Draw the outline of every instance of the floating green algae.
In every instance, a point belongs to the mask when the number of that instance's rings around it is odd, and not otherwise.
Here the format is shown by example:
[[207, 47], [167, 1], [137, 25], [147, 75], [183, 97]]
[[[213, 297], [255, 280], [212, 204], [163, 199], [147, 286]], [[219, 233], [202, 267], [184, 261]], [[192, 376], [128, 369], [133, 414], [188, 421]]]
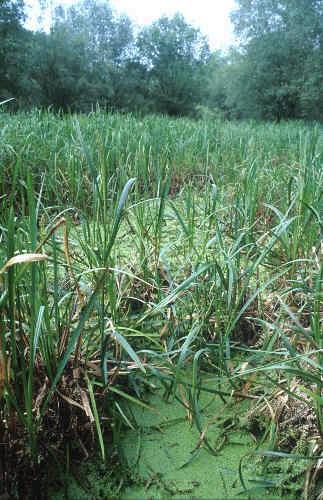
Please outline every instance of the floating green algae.
[[[53, 499], [66, 498], [76, 500], [96, 499], [149, 500], [173, 498], [198, 499], [265, 498], [274, 499], [281, 498], [283, 490], [285, 499], [299, 499], [300, 484], [298, 479], [304, 477], [304, 470], [301, 464], [288, 460], [278, 461], [272, 464], [273, 469], [263, 477], [262, 459], [253, 453], [258, 444], [247, 428], [246, 417], [251, 400], [225, 396], [225, 400], [213, 392], [201, 391], [196, 411], [199, 411], [198, 430], [195, 416], [188, 409], [189, 390], [182, 386], [166, 400], [161, 387], [148, 397], [151, 410], [131, 403], [128, 410], [135, 428], [124, 431], [118, 446], [121, 462], [115, 464], [112, 468], [97, 461], [92, 460], [66, 476], [65, 489], [49, 496]], [[216, 391], [212, 381], [203, 376], [203, 389]], [[286, 487], [289, 477], [293, 477], [293, 486]], [[244, 490], [241, 480], [241, 474], [248, 490]], [[227, 386], [223, 392], [229, 394], [230, 390]], [[190, 400], [190, 407], [194, 406]]]
[[156, 411], [152, 412], [139, 408], [132, 408], [138, 425], [138, 430], [128, 431], [123, 438], [121, 446], [124, 457], [129, 468], [135, 470], [139, 484], [126, 489], [120, 497], [124, 499], [154, 499], [176, 497], [210, 499], [230, 498], [243, 491], [239, 478], [239, 460], [254, 449], [255, 443], [250, 434], [239, 427], [239, 413], [246, 410], [245, 405], [233, 401], [228, 405], [223, 403], [218, 395], [204, 394], [200, 400], [202, 432], [214, 454], [208, 449], [194, 423], [190, 423], [190, 415], [184, 405], [175, 400], [167, 401], [163, 400], [159, 391], [151, 397], [150, 403]]

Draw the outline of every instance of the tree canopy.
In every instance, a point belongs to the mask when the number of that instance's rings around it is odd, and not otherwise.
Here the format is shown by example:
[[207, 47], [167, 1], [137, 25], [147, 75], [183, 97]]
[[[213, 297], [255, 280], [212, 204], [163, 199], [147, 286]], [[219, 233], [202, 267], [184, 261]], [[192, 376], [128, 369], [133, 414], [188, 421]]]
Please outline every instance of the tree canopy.
[[[322, 113], [323, 71], [323, 4], [322, 0], [238, 0], [238, 9], [231, 15], [235, 26], [236, 34], [240, 37], [242, 46], [235, 70], [238, 77], [235, 81], [235, 85], [231, 85], [231, 92], [228, 97], [242, 115], [268, 119], [311, 118], [318, 119], [322, 118]], [[238, 98], [242, 92], [243, 99]]]
[[138, 31], [127, 16], [118, 16], [108, 3], [97, 0], [84, 0], [67, 8], [59, 7], [55, 11], [49, 33], [28, 30], [24, 27], [25, 9], [23, 0], [0, 0], [0, 98], [15, 97], [17, 106], [50, 106], [59, 110], [87, 111], [99, 104], [101, 108], [127, 111], [158, 112], [174, 115], [198, 116], [201, 109], [208, 110], [208, 115], [232, 118], [251, 118], [275, 120], [301, 118], [312, 120], [323, 120], [323, 0], [237, 0], [237, 9], [231, 14], [239, 44], [225, 54], [210, 50], [206, 37], [178, 14], [170, 18], [165, 16]]
[[141, 31], [137, 40], [137, 46], [139, 58], [146, 68], [148, 75], [148, 82], [150, 97], [156, 104], [156, 110], [173, 115], [188, 114], [200, 100], [205, 76], [205, 66], [209, 58], [210, 53], [207, 41], [200, 31], [187, 24], [183, 17], [178, 14], [171, 19], [164, 17]]

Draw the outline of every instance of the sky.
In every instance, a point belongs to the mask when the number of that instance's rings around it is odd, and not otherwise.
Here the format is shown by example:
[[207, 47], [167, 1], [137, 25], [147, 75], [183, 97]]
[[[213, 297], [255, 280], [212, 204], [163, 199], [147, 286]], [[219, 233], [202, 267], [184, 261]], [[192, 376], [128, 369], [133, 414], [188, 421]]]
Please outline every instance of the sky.
[[[181, 12], [189, 23], [201, 29], [202, 33], [208, 36], [211, 48], [224, 50], [234, 43], [233, 28], [230, 21], [230, 13], [235, 7], [235, 0], [110, 0], [110, 4], [117, 13], [125, 13], [132, 19], [135, 24], [141, 26], [149, 24], [156, 20], [163, 15], [171, 16], [177, 12]], [[29, 18], [27, 22], [27, 27], [34, 30], [37, 26], [37, 19], [40, 13], [39, 6], [39, 0], [26, 0], [26, 4], [29, 5]], [[47, 0], [47, 3], [54, 5], [60, 4], [68, 6], [74, 3], [73, 0]], [[42, 25], [48, 30], [50, 16], [46, 14]]]
[[140, 25], [148, 24], [157, 19], [163, 14], [172, 15], [180, 11], [184, 16], [186, 20], [195, 26], [200, 28], [203, 33], [208, 36], [212, 48], [226, 48], [233, 43], [233, 32], [229, 17], [230, 11], [235, 7], [234, 0], [110, 0], [111, 4], [117, 11], [127, 13], [132, 20]]

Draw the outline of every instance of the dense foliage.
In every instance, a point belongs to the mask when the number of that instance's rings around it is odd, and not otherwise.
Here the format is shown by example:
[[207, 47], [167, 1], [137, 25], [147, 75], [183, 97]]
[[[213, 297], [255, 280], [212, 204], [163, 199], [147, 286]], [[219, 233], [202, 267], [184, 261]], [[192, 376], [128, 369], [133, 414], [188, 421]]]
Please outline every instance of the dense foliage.
[[[165, 16], [145, 28], [137, 29], [127, 16], [117, 16], [107, 1], [89, 0], [53, 12], [50, 32], [27, 30], [25, 0], [0, 0], [0, 498], [39, 498], [39, 491], [62, 484], [68, 498], [68, 475], [80, 461], [100, 452], [102, 467], [115, 482], [117, 495], [104, 493], [102, 498], [118, 496], [128, 480], [148, 489], [155, 478], [160, 483], [158, 471], [149, 470], [149, 478], [139, 479], [125, 462], [120, 446], [125, 428], [138, 431], [136, 466], [141, 454], [141, 435], [148, 430], [133, 410], [134, 406], [151, 411], [149, 396], [153, 392], [185, 410], [184, 422], [198, 429], [198, 442], [181, 469], [189, 467], [203, 449], [218, 461], [233, 432], [246, 433], [255, 440], [255, 449], [242, 456], [235, 447], [236, 460], [233, 484], [240, 484], [242, 495], [318, 499], [323, 430], [322, 255], [322, 127], [323, 105], [322, 0], [237, 0], [237, 10], [231, 14], [240, 43], [227, 54], [212, 52], [205, 37], [179, 14], [171, 18]], [[219, 415], [204, 413], [203, 390], [219, 404]], [[272, 120], [280, 123], [258, 123], [254, 120]], [[155, 429], [162, 429], [156, 418], [152, 421]], [[203, 383], [205, 372], [209, 375], [208, 387]], [[212, 437], [211, 427], [222, 439]]]
[[[222, 456], [223, 437], [241, 425], [253, 434], [258, 455], [265, 448], [267, 454], [258, 473], [246, 474], [244, 462], [234, 473], [238, 484], [243, 483], [244, 497], [258, 498], [267, 490], [270, 499], [280, 496], [314, 498], [323, 428], [322, 383], [322, 277], [321, 255], [322, 223], [319, 212], [322, 205], [322, 127], [299, 122], [274, 124], [150, 116], [139, 118], [130, 114], [102, 113], [59, 115], [36, 109], [32, 112], [0, 113], [0, 128], [2, 137], [0, 191], [0, 495], [7, 493], [13, 498], [37, 498], [40, 477], [56, 478], [48, 464], [55, 458], [61, 469], [69, 470], [95, 448], [108, 463], [102, 467], [110, 472], [115, 449], [120, 453], [120, 434], [123, 427], [138, 429], [139, 436], [147, 431], [142, 421], [135, 418], [129, 403], [145, 406], [145, 387], [153, 390], [159, 380], [173, 405], [183, 403], [188, 425], [195, 424], [200, 436], [194, 452], [194, 462], [208, 450], [210, 467], [219, 467]], [[202, 372], [206, 369], [214, 397], [221, 397], [219, 415], [204, 416]], [[280, 458], [292, 453], [286, 475], [279, 474]], [[227, 419], [221, 411], [234, 404], [234, 418]], [[220, 444], [209, 434], [214, 425], [221, 434]], [[250, 399], [252, 407], [240, 406], [241, 398]], [[275, 472], [270, 481], [266, 476], [271, 462]], [[154, 428], [158, 428], [158, 410], [151, 418]], [[115, 477], [122, 481], [121, 468]]]
[[236, 72], [237, 79], [232, 86], [233, 101], [236, 108], [243, 115], [249, 115], [259, 118], [274, 118], [278, 120], [285, 118], [305, 117], [315, 119], [322, 118], [323, 66], [323, 0], [239, 0], [240, 7], [232, 16], [237, 33], [241, 38], [244, 50], [238, 59]]
[[58, 110], [89, 111], [99, 104], [101, 109], [115, 109], [124, 111], [159, 112], [174, 115], [222, 115], [230, 118], [283, 119], [299, 118], [322, 120], [323, 62], [323, 0], [239, 0], [232, 18], [240, 44], [228, 54], [211, 53], [207, 41], [200, 31], [190, 26], [179, 13], [172, 18], [164, 17], [137, 32], [129, 18], [115, 14], [108, 3], [87, 0], [66, 9], [58, 8], [54, 13], [50, 32], [32, 32], [24, 28], [25, 13], [23, 0], [0, 0], [0, 98], [15, 97], [15, 106], [50, 106]]

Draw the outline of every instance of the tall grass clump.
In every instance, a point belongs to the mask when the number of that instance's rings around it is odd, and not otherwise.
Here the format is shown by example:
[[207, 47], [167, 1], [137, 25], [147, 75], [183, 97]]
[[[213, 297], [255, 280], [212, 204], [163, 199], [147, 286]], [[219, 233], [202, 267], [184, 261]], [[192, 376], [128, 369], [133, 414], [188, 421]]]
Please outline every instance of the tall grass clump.
[[[270, 462], [287, 455], [308, 460], [305, 490], [308, 494], [314, 487], [319, 444], [322, 437], [322, 288], [321, 243], [322, 127], [300, 123], [261, 124], [228, 122], [114, 114], [58, 115], [38, 110], [10, 115], [1, 111], [0, 230], [0, 423], [2, 492], [22, 496], [30, 486], [30, 470], [37, 478], [49, 476], [48, 463], [68, 464], [71, 459], [87, 457], [94, 448], [104, 461], [111, 460], [113, 446], [119, 443], [121, 428], [136, 426], [129, 404], [147, 405], [142, 394], [157, 381], [165, 387], [165, 395], [180, 400], [178, 390], [185, 391], [185, 405], [201, 434], [201, 441], [211, 454], [218, 454], [202, 424], [200, 402], [204, 371], [213, 377], [212, 391], [226, 403], [234, 398], [250, 398], [254, 403], [246, 412], [247, 426], [258, 429], [262, 437], [264, 477]], [[241, 480], [245, 493], [250, 490], [241, 465]], [[289, 421], [294, 422], [294, 435], [286, 430]], [[258, 481], [263, 490], [270, 483]]]
[[[63, 455], [72, 453], [86, 456], [97, 441], [103, 460], [107, 457], [103, 437], [104, 429], [98, 407], [111, 406], [105, 417], [109, 429], [115, 408], [108, 404], [111, 392], [106, 389], [112, 382], [117, 391], [119, 372], [126, 376], [129, 363], [145, 373], [145, 368], [125, 337], [114, 329], [116, 285], [111, 257], [128, 195], [135, 181], [130, 179], [121, 191], [116, 191], [108, 212], [95, 200], [93, 211], [99, 213], [102, 232], [96, 241], [101, 251], [93, 263], [90, 258], [87, 264], [95, 264], [80, 271], [70, 235], [74, 223], [64, 211], [52, 216], [45, 213], [40, 193], [35, 192], [32, 176], [29, 172], [25, 188], [26, 206], [23, 213], [15, 216], [15, 192], [18, 176], [14, 179], [2, 213], [2, 247], [1, 260], [4, 264], [0, 270], [1, 286], [0, 388], [1, 406], [1, 473], [3, 477], [2, 488], [11, 494], [21, 496], [27, 491], [37, 494], [39, 475], [47, 475], [46, 462], [51, 455]], [[91, 254], [91, 239], [83, 244], [84, 257]], [[129, 360], [124, 367], [121, 361], [124, 357]], [[115, 363], [114, 369], [108, 369], [108, 363]], [[113, 404], [117, 404], [118, 396], [113, 396]], [[35, 474], [35, 483], [31, 478], [31, 474]], [[119, 396], [127, 393], [119, 390]]]

